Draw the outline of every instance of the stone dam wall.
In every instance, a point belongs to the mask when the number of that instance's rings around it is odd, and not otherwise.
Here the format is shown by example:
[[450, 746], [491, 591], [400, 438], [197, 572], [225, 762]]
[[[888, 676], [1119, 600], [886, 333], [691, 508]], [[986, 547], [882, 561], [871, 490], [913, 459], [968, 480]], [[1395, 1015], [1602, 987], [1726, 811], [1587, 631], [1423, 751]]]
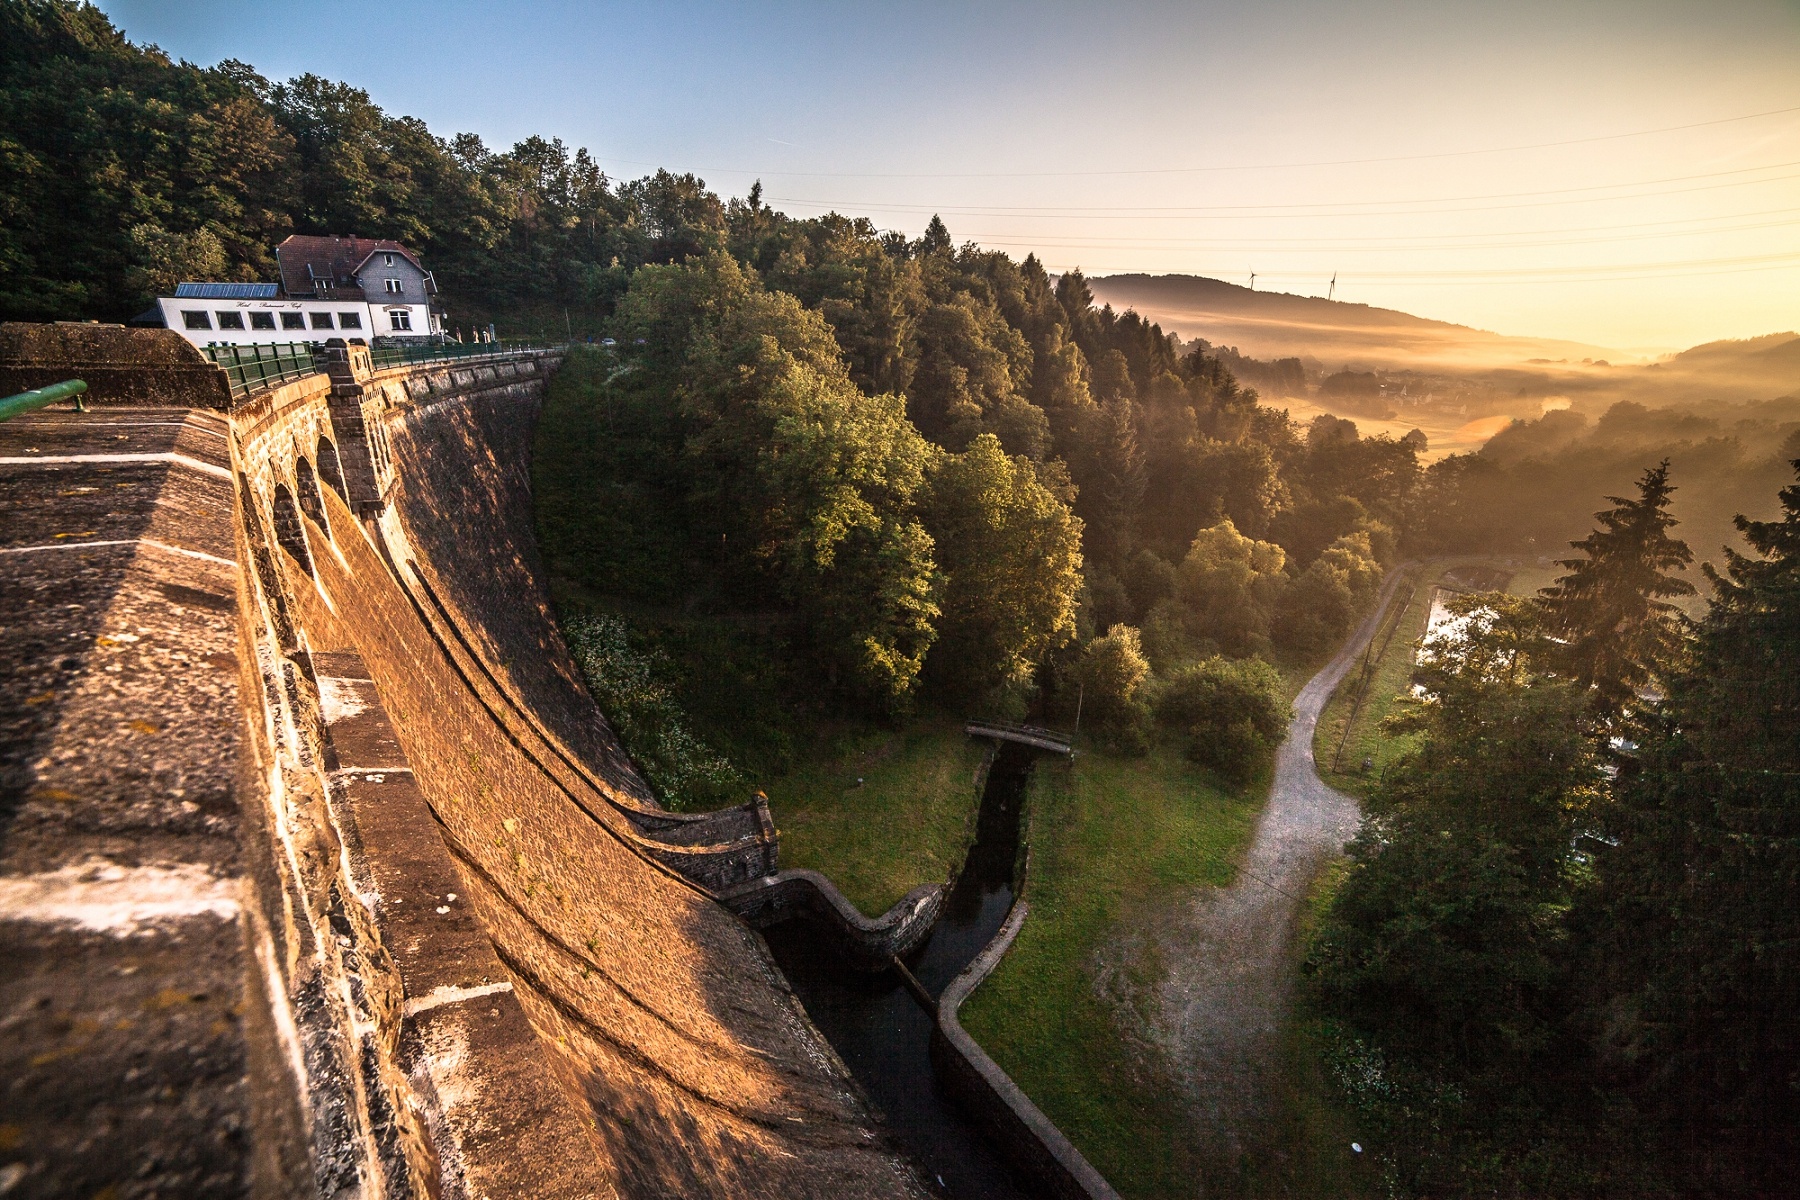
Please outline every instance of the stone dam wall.
[[[234, 405], [222, 375], [165, 330], [0, 327], [0, 378], [8, 391], [71, 376], [89, 378], [91, 411], [46, 410], [0, 424], [0, 955], [0, 1191], [9, 1196], [666, 1197], [915, 1197], [927, 1194], [746, 923], [779, 908], [832, 909], [830, 885], [783, 880], [766, 803], [693, 817], [660, 811], [586, 695], [551, 620], [532, 537], [528, 449], [553, 353], [375, 371], [359, 346], [340, 347], [329, 369]], [[903, 948], [937, 906], [918, 894], [880, 923], [842, 914], [847, 936]]]

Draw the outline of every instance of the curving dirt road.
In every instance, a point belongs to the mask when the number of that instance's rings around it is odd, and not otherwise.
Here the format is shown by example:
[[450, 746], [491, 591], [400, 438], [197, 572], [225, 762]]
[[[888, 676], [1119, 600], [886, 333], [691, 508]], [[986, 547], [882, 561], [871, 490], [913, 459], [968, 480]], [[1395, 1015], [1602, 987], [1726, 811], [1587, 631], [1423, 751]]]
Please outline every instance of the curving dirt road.
[[1291, 943], [1296, 910], [1318, 870], [1355, 832], [1359, 811], [1355, 800], [1327, 786], [1316, 773], [1312, 749], [1315, 725], [1330, 695], [1368, 643], [1399, 586], [1403, 572], [1395, 570], [1385, 582], [1374, 610], [1334, 657], [1299, 693], [1286, 740], [1278, 750], [1271, 793], [1234, 884], [1196, 897], [1157, 938], [1168, 973], [1162, 985], [1158, 1036], [1188, 1088], [1209, 1153], [1223, 1163], [1238, 1163], [1255, 1142], [1255, 1129], [1269, 1112], [1271, 1075], [1293, 982]]

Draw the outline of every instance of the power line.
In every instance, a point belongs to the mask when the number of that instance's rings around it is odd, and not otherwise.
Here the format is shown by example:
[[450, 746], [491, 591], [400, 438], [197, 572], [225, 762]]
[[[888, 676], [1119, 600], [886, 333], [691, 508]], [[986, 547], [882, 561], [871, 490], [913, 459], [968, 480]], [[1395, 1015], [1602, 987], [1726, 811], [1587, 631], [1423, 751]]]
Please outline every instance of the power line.
[[[972, 234], [968, 237], [983, 246], [1025, 248], [1044, 245], [1076, 247], [1117, 245], [1124, 248], [1209, 247], [1221, 249], [1272, 250], [1327, 248], [1352, 252], [1387, 252], [1541, 248], [1707, 236], [1774, 229], [1800, 229], [1800, 221], [1780, 221], [1721, 227], [1632, 234], [1600, 238], [1568, 238], [1553, 240], [1469, 241], [1444, 239], [1504, 236], [1496, 234], [1468, 234], [1296, 239], [1159, 238], [1144, 236], [1114, 237], [1050, 234], [1030, 240], [1015, 240], [1024, 236], [1014, 232], [994, 235]], [[1627, 227], [1598, 226], [1596, 231]]]
[[1357, 279], [1460, 278], [1544, 278], [1561, 275], [1608, 277], [1619, 275], [1631, 276], [1646, 271], [1670, 272], [1691, 268], [1736, 266], [1773, 268], [1789, 264], [1800, 265], [1800, 250], [1781, 254], [1723, 257], [1612, 265], [1599, 264], [1583, 266], [1475, 269], [1444, 271], [1369, 271], [1356, 273]]
[[[950, 206], [818, 200], [800, 197], [769, 197], [774, 202], [832, 208], [839, 206], [870, 211], [916, 214], [929, 213], [974, 216], [1004, 216], [1082, 219], [1145, 219], [1131, 215], [1166, 216], [1205, 214], [1222, 216], [1315, 216], [1423, 215], [1431, 211], [1411, 207], [1364, 211], [1347, 211], [1381, 205], [1461, 204], [1473, 201], [1520, 199], [1534, 197], [1579, 197], [1587, 193], [1649, 187], [1800, 167], [1800, 160], [1722, 171], [1631, 182], [1570, 188], [1399, 200], [1301, 202], [1250, 205], [1144, 206]], [[1800, 175], [1782, 175], [1762, 179], [1740, 180], [1629, 195], [1603, 196], [1548, 201], [1557, 204], [1643, 198], [1786, 181]], [[1488, 211], [1482, 207], [1435, 210], [1447, 212]], [[1541, 204], [1497, 205], [1499, 209], [1545, 206]], [[1324, 215], [1312, 210], [1341, 209], [1345, 211]]]
[[[828, 172], [750, 170], [734, 168], [694, 167], [689, 170], [706, 173], [784, 178], [905, 179], [1064, 178], [1148, 175], [1170, 175], [1367, 165], [1436, 160], [1578, 146], [1678, 132], [1798, 113], [1800, 105], [1748, 114], [1650, 129], [1539, 143], [1394, 156], [1257, 164], [1228, 164], [1190, 167], [1004, 172]], [[620, 158], [603, 159], [625, 165], [655, 168], [667, 165]]]
[[[1800, 253], [1761, 259], [1716, 260], [1722, 264], [1739, 263], [1744, 265], [1721, 265], [1714, 269], [1669, 270], [1684, 264], [1648, 264], [1610, 268], [1544, 268], [1511, 273], [1469, 271], [1423, 272], [1356, 272], [1339, 281], [1341, 286], [1371, 282], [1391, 286], [1430, 286], [1470, 284], [1617, 282], [1638, 280], [1698, 278], [1775, 271], [1800, 271]], [[1170, 264], [1163, 262], [1151, 267], [1088, 265], [1089, 273], [1128, 274], [1171, 274]], [[1231, 270], [1187, 266], [1179, 272], [1229, 281]], [[1301, 272], [1272, 272], [1268, 277], [1316, 282], [1325, 277], [1325, 271]], [[1698, 265], [1705, 266], [1709, 260], [1697, 260]], [[1062, 268], [1045, 264], [1053, 272]], [[1555, 274], [1564, 269], [1570, 274]]]
[[[1410, 217], [1521, 210], [1601, 202], [1658, 198], [1800, 179], [1800, 174], [1623, 195], [1586, 197], [1507, 204], [1466, 206], [1453, 208], [1398, 208], [1332, 212], [1312, 211], [1260, 211], [1245, 205], [1236, 210], [1171, 210], [1161, 213], [1124, 210], [1077, 212], [960, 208], [940, 205], [892, 206], [872, 204], [847, 204], [792, 198], [775, 198], [779, 203], [809, 205], [825, 211], [865, 210], [885, 214], [1032, 218], [1050, 220], [1147, 220], [1189, 217], [1214, 220], [1336, 219], [1403, 216]], [[1275, 205], [1268, 209], [1308, 207], [1300, 205]]]
[[[1696, 228], [1667, 230], [1672, 234], [1704, 233], [1729, 230], [1716, 230], [1708, 227], [1708, 222], [1747, 221], [1764, 217], [1800, 217], [1800, 207], [1784, 207], [1737, 213], [1721, 213], [1708, 216], [1676, 217], [1630, 223], [1610, 222], [1594, 225], [1566, 226], [1485, 233], [1462, 233], [1382, 235], [1357, 240], [1453, 240], [1471, 237], [1506, 236], [1509, 232], [1523, 237], [1649, 229], [1671, 226], [1697, 226]], [[1337, 244], [1341, 238], [1297, 238], [1282, 240], [1281, 244]], [[1765, 223], [1770, 227], [1784, 226], [1793, 222], [1780, 221]], [[1055, 237], [1066, 235], [1045, 235]]]

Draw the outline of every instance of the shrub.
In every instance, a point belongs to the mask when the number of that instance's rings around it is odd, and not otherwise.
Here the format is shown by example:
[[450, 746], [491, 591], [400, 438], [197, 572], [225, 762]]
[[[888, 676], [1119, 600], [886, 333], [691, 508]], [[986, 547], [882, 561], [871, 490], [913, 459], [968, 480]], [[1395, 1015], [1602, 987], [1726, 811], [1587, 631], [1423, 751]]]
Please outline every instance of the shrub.
[[1154, 708], [1159, 723], [1188, 737], [1188, 756], [1234, 782], [1244, 783], [1267, 765], [1285, 733], [1290, 711], [1284, 696], [1280, 674], [1260, 659], [1233, 660], [1215, 656], [1174, 673], [1158, 691]]
[[1085, 646], [1079, 666], [1079, 678], [1083, 689], [1085, 710], [1091, 714], [1102, 738], [1122, 753], [1141, 753], [1148, 748], [1146, 730], [1150, 716], [1138, 693], [1151, 671], [1143, 652], [1138, 629], [1118, 623]]
[[1143, 654], [1139, 630], [1131, 626], [1116, 624], [1103, 636], [1094, 638], [1083, 650], [1080, 677], [1089, 710], [1100, 718], [1118, 715], [1128, 709], [1149, 672], [1149, 665]]
[[739, 802], [749, 785], [731, 763], [713, 751], [689, 730], [686, 716], [666, 681], [673, 668], [665, 654], [636, 646], [626, 622], [609, 614], [581, 614], [565, 622], [565, 638], [594, 698], [638, 768], [665, 806], [675, 811]]
[[1162, 676], [1201, 655], [1217, 652], [1218, 646], [1209, 639], [1196, 637], [1192, 628], [1195, 623], [1191, 612], [1178, 599], [1168, 598], [1157, 602], [1150, 610], [1141, 627], [1142, 649], [1154, 672]]

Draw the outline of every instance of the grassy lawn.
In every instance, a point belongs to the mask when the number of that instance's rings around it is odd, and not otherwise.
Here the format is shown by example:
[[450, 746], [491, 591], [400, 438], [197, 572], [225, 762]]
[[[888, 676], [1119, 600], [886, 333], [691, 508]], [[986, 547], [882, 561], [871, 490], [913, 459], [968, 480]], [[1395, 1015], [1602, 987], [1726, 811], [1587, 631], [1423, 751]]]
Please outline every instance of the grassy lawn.
[[[1382, 730], [1382, 722], [1393, 712], [1397, 699], [1408, 692], [1418, 642], [1426, 631], [1434, 586], [1448, 575], [1453, 583], [1460, 577], [1506, 578], [1505, 590], [1518, 595], [1532, 594], [1565, 570], [1552, 566], [1514, 566], [1512, 560], [1463, 557], [1428, 561], [1415, 571], [1411, 580], [1402, 584], [1400, 599], [1374, 639], [1370, 651], [1345, 678], [1323, 712], [1315, 734], [1314, 751], [1322, 779], [1350, 795], [1363, 796], [1387, 765], [1407, 750], [1410, 739], [1393, 737]], [[1366, 759], [1372, 763], [1366, 773], [1361, 766]]]
[[[1199, 1176], [1199, 1162], [1179, 1093], [1139, 1034], [1160, 972], [1142, 932], [1157, 914], [1200, 887], [1229, 884], [1261, 805], [1265, 784], [1237, 794], [1226, 792], [1172, 748], [1133, 759], [1086, 752], [1069, 766], [1041, 760], [1029, 793], [1030, 865], [1024, 892], [1032, 913], [1002, 964], [962, 1010], [963, 1022], [977, 1040], [1124, 1195], [1136, 1197], [1193, 1196]], [[1104, 962], [1108, 979], [1096, 989], [1096, 972]]]
[[[1321, 777], [1337, 789], [1359, 796], [1382, 769], [1405, 749], [1406, 739], [1392, 737], [1381, 730], [1382, 721], [1392, 712], [1396, 699], [1408, 691], [1416, 646], [1426, 627], [1434, 584], [1442, 570], [1441, 564], [1428, 564], [1401, 585], [1400, 591], [1369, 649], [1340, 684], [1321, 715], [1315, 734], [1314, 752]], [[1361, 766], [1365, 759], [1373, 761], [1367, 773]]]
[[919, 718], [899, 732], [875, 728], [845, 732], [811, 755], [798, 758], [785, 776], [770, 780], [766, 788], [781, 837], [781, 863], [784, 868], [811, 868], [826, 874], [866, 915], [877, 916], [918, 884], [947, 880], [961, 862], [973, 833], [979, 801], [975, 777], [986, 747], [963, 733], [961, 723], [941, 715]]

